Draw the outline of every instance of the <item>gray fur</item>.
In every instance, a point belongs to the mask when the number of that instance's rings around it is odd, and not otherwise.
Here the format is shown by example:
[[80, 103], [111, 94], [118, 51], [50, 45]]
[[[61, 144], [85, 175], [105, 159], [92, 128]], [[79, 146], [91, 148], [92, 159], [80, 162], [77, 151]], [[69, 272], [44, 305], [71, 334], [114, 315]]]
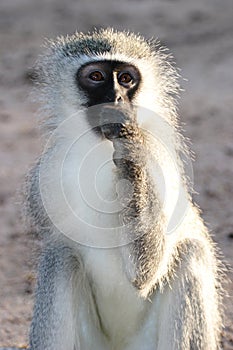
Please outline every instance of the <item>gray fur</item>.
[[[28, 176], [27, 197], [27, 210], [38, 231], [44, 239], [44, 246], [39, 266], [34, 311], [30, 334], [30, 350], [37, 350], [192, 350], [219, 350], [221, 323], [221, 290], [219, 264], [214, 245], [200, 217], [198, 209], [192, 204], [183, 172], [183, 166], [178, 152], [187, 152], [179, 132], [176, 111], [176, 97], [179, 91], [178, 76], [176, 69], [171, 66], [171, 58], [157, 42], [147, 42], [142, 37], [126, 32], [117, 32], [111, 29], [106, 29], [87, 34], [79, 33], [48, 43], [47, 51], [38, 61], [36, 68], [38, 85], [42, 104], [43, 128], [44, 133], [47, 137], [69, 114], [79, 110], [86, 98], [75, 84], [75, 74], [82, 63], [110, 54], [113, 60], [125, 57], [127, 61], [140, 66], [140, 62], [147, 62], [147, 69], [157, 82], [156, 86], [145, 79], [137, 94], [136, 99], [146, 90], [157, 96], [153, 103], [171, 128], [168, 139], [176, 156], [190, 208], [183, 220], [171, 236], [166, 235], [166, 216], [162, 209], [157, 186], [152, 170], [152, 166], [158, 150], [150, 143], [150, 134], [140, 128], [133, 110], [103, 108], [99, 117], [105, 119], [110, 113], [120, 113], [118, 137], [110, 138], [111, 125], [107, 123], [102, 128], [103, 134], [113, 146], [114, 151], [112, 160], [115, 165], [115, 172], [117, 180], [126, 179], [132, 183], [133, 196], [120, 214], [120, 219], [125, 225], [129, 225], [129, 232], [132, 242], [122, 247], [105, 249], [86, 247], [72, 241], [61, 234], [48, 217], [41, 198], [39, 177], [40, 159]], [[49, 156], [62, 145], [62, 138], [56, 141], [47, 152]]]

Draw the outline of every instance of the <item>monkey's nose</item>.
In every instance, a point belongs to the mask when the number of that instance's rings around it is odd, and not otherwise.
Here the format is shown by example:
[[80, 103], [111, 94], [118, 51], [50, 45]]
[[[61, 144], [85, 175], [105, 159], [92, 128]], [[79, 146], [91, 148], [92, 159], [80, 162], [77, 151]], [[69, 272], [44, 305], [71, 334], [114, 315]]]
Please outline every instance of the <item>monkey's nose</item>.
[[116, 97], [115, 102], [116, 104], [120, 103], [124, 103], [124, 98], [119, 94], [117, 94]]
[[122, 102], [124, 102], [124, 98], [123, 100], [122, 96], [117, 96], [116, 101], [117, 103]]
[[121, 104], [125, 104], [130, 103], [127, 93], [127, 90], [125, 89], [121, 89], [123, 88], [116, 87], [115, 90], [115, 105]]

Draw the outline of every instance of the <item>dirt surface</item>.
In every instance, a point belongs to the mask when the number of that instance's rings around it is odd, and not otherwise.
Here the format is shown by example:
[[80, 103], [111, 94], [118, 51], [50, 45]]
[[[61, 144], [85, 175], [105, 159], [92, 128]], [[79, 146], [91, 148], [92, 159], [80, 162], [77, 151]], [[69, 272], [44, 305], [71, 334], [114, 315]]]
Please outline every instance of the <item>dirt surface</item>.
[[[17, 193], [28, 169], [38, 154], [41, 148], [36, 127], [37, 122], [34, 114], [35, 106], [29, 105], [28, 96], [31, 89], [31, 84], [28, 78], [29, 70], [38, 54], [42, 51], [41, 45], [45, 37], [54, 37], [61, 34], [71, 33], [77, 30], [88, 31], [94, 26], [113, 26], [119, 29], [128, 29], [141, 33], [147, 37], [159, 37], [163, 43], [171, 49], [179, 66], [183, 69], [181, 73], [187, 80], [182, 83], [184, 90], [180, 102], [180, 116], [185, 125], [186, 135], [192, 139], [192, 148], [196, 154], [194, 169], [195, 190], [200, 194], [194, 197], [203, 210], [203, 215], [214, 235], [214, 239], [219, 245], [227, 262], [232, 266], [233, 258], [233, 207], [232, 203], [233, 185], [233, 98], [232, 90], [233, 82], [233, 0], [148, 0], [142, 1], [134, 0], [111, 2], [98, 0], [94, 2], [69, 0], [1, 0], [0, 5], [0, 161], [0, 292], [0, 346], [22, 346], [27, 344], [27, 337], [33, 305], [32, 294], [34, 283], [34, 276], [31, 262], [34, 256], [31, 243], [32, 236], [24, 227], [19, 214], [21, 206]], [[224, 302], [226, 309], [225, 329], [223, 335], [223, 349], [233, 349], [233, 298], [227, 298]], [[227, 284], [228, 293], [231, 297], [233, 293], [232, 282]]]

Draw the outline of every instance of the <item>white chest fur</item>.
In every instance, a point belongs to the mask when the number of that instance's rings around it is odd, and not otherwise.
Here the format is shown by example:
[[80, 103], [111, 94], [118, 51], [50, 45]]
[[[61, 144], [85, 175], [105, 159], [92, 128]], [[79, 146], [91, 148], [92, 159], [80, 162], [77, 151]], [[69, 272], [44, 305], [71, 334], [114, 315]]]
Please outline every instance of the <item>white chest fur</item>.
[[151, 306], [150, 302], [140, 298], [135, 288], [131, 284], [127, 278], [124, 270], [123, 261], [121, 257], [121, 248], [101, 249], [86, 248], [84, 254], [85, 268], [93, 283], [93, 291], [102, 325], [104, 330], [111, 339], [113, 343], [122, 344], [127, 343], [126, 339], [137, 333], [146, 316], [147, 310]]

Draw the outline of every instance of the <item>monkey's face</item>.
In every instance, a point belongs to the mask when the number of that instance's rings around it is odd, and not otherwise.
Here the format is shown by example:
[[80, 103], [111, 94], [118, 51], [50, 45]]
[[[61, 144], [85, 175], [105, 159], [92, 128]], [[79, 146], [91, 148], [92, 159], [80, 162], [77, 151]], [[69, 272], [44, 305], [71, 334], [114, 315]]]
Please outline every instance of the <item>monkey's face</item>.
[[[133, 104], [135, 95], [139, 89], [141, 78], [140, 72], [134, 65], [118, 61], [98, 61], [90, 62], [82, 66], [78, 71], [76, 77], [76, 82], [78, 87], [85, 95], [86, 101], [83, 105], [86, 107], [90, 107], [98, 105], [96, 108], [87, 108], [87, 118], [90, 125], [95, 131], [109, 138], [118, 136], [121, 126], [125, 124], [128, 115], [127, 110], [131, 109], [131, 114], [132, 116]], [[106, 104], [112, 106], [106, 110]]]
[[83, 90], [88, 100], [86, 104], [87, 107], [103, 103], [128, 103], [132, 102], [134, 96], [139, 86], [141, 79], [138, 69], [134, 66], [123, 62], [111, 61], [99, 61], [86, 64], [79, 69], [77, 75], [77, 86]]

